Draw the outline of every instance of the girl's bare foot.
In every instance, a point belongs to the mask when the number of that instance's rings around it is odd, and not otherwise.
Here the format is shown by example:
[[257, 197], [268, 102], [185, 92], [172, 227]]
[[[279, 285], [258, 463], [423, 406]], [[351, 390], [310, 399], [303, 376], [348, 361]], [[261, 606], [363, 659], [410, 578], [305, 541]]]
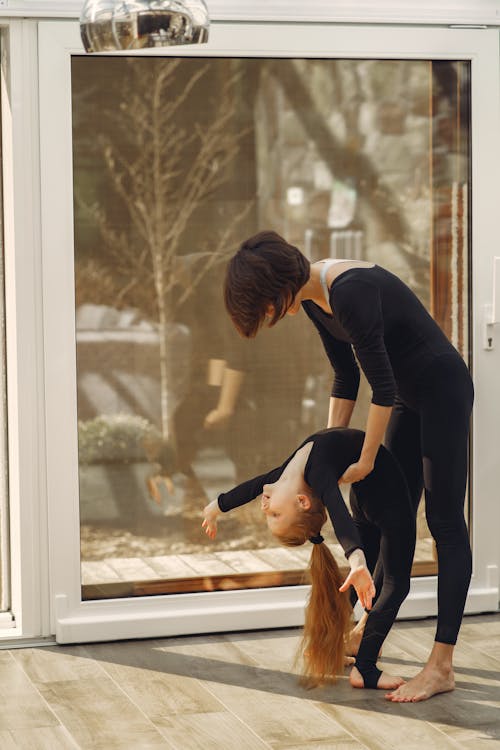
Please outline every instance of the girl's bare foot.
[[437, 694], [451, 691], [455, 688], [454, 675], [452, 669], [440, 669], [434, 666], [426, 665], [418, 675], [407, 682], [394, 691], [384, 696], [389, 700], [393, 702], [417, 702], [426, 700]]
[[359, 620], [345, 639], [345, 654], [351, 656], [357, 656], [360, 645], [368, 617], [368, 612], [363, 612]]
[[[395, 676], [385, 672], [382, 672], [377, 683], [377, 689], [394, 690], [405, 684], [403, 679], [401, 677]], [[353, 667], [351, 671], [349, 679], [351, 686], [358, 688], [364, 688], [364, 681], [362, 675], [356, 667]]]
[[350, 632], [346, 638], [345, 643], [345, 655], [354, 657], [357, 656], [360, 644], [362, 639], [364, 628], [358, 629], [355, 626]]

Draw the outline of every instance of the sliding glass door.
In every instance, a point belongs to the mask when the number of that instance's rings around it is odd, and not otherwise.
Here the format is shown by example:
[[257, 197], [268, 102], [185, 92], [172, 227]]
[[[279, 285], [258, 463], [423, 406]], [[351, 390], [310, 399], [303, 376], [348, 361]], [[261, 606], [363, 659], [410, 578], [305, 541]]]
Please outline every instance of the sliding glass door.
[[[354, 257], [379, 263], [401, 276], [417, 293], [478, 376], [489, 366], [473, 332], [481, 295], [488, 293], [488, 250], [480, 241], [479, 223], [489, 210], [475, 199], [476, 191], [489, 203], [478, 180], [485, 181], [491, 107], [483, 72], [496, 62], [495, 36], [483, 32], [378, 30], [375, 39], [364, 28], [327, 28], [269, 27], [216, 26], [209, 47], [149, 56], [84, 56], [74, 24], [40, 24], [40, 63], [46, 307], [49, 487], [52, 506], [54, 621], [59, 640], [91, 639], [295, 624], [301, 621], [308, 550], [279, 549], [268, 534], [256, 502], [223, 518], [216, 542], [208, 541], [200, 528], [203, 506], [220, 492], [281, 462], [304, 437], [325, 425], [331, 377], [321, 346], [304, 319], [286, 320], [249, 343], [233, 332], [222, 304], [224, 264], [242, 239], [263, 228], [272, 228], [302, 249], [312, 261], [326, 257]], [[435, 554], [422, 508], [419, 516], [413, 587], [405, 609], [408, 614], [431, 614], [435, 608]], [[477, 608], [495, 594], [477, 538], [482, 522], [475, 497], [488, 492], [485, 475], [479, 480], [481, 438], [473, 434], [468, 517], [474, 544]], [[363, 427], [371, 393], [363, 381], [353, 426]], [[328, 540], [342, 563], [341, 550], [332, 532]]]

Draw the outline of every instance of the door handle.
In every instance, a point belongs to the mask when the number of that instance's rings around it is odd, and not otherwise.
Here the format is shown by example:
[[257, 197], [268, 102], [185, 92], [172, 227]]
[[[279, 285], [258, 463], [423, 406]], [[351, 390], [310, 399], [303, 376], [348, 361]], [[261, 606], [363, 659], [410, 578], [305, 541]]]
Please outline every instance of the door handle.
[[483, 306], [483, 348], [486, 350], [492, 350], [494, 347], [494, 337], [495, 325], [500, 323], [500, 257], [496, 256], [493, 259], [493, 286], [492, 303], [488, 303]]

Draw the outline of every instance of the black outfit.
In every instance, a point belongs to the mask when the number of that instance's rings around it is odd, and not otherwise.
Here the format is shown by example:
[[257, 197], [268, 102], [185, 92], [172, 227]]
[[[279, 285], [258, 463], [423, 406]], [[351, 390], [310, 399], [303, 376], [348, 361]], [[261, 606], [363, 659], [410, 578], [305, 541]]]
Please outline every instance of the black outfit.
[[[313, 443], [304, 471], [305, 482], [326, 507], [338, 539], [348, 557], [357, 547], [364, 550], [369, 569], [373, 572], [378, 558], [383, 579], [373, 608], [370, 612], [355, 665], [364, 678], [365, 687], [376, 687], [380, 672], [376, 666], [379, 650], [395, 619], [400, 606], [408, 592], [415, 540], [415, 523], [405, 479], [397, 463], [382, 445], [377, 455], [374, 469], [363, 481], [353, 484], [351, 490], [351, 517], [339, 489], [338, 481], [348, 466], [359, 457], [364, 438], [363, 431], [345, 428], [337, 428], [318, 432], [307, 438], [297, 450], [309, 442]], [[276, 482], [294, 455], [296, 450], [281, 466], [247, 481], [230, 491], [219, 496], [218, 503], [221, 510], [225, 512], [248, 502], [262, 493], [264, 484]]]
[[438, 618], [436, 640], [443, 643], [455, 644], [460, 626], [471, 575], [471, 550], [463, 511], [467, 471], [468, 430], [473, 400], [473, 386], [467, 367], [458, 353], [412, 291], [397, 276], [377, 266], [350, 269], [338, 275], [331, 284], [329, 300], [333, 315], [328, 314], [312, 301], [302, 302], [303, 308], [318, 330], [335, 373], [332, 396], [356, 400], [359, 381], [359, 371], [354, 352], [373, 390], [372, 403], [394, 407], [387, 433], [386, 445], [399, 462], [406, 478], [415, 515], [424, 485], [427, 522], [436, 542], [438, 557]]

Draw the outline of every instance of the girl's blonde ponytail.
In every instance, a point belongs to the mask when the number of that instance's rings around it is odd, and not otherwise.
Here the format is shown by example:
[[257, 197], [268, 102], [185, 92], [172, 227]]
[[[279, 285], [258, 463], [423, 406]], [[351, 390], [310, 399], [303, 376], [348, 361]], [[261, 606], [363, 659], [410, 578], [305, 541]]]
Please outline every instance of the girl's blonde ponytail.
[[311, 508], [300, 513], [295, 524], [287, 530], [287, 534], [276, 537], [286, 546], [299, 546], [313, 538], [309, 569], [311, 584], [311, 590], [306, 610], [303, 636], [298, 656], [302, 658], [302, 668], [304, 676], [304, 683], [309, 687], [314, 687], [329, 681], [335, 681], [337, 675], [343, 673], [345, 654], [345, 638], [350, 628], [352, 609], [347, 593], [341, 593], [338, 588], [344, 583], [339, 568], [329, 548], [320, 536], [321, 529], [326, 520], [326, 512], [321, 502], [315, 500]]
[[310, 561], [311, 591], [305, 615], [305, 620], [301, 648], [303, 656], [303, 671], [305, 684], [309, 687], [314, 687], [329, 681], [334, 681], [338, 675], [343, 673], [345, 656], [345, 638], [350, 626], [352, 610], [347, 593], [338, 591], [344, 580], [337, 564], [329, 548], [325, 543], [313, 544]]

